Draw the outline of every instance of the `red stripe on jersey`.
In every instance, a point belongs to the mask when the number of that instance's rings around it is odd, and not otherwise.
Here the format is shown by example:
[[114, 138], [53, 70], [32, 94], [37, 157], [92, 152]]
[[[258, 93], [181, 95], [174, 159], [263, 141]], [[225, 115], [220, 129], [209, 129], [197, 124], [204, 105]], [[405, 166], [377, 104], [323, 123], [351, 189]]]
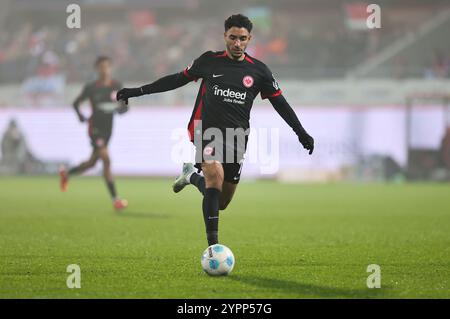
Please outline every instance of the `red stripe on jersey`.
[[183, 70], [183, 74], [190, 80], [198, 81], [197, 80], [197, 79], [189, 75], [187, 71], [187, 68]]
[[194, 140], [194, 136], [195, 122], [201, 119], [202, 110], [203, 104], [203, 97], [206, 92], [206, 88], [205, 84], [203, 84], [201, 90], [201, 95], [200, 100], [198, 105], [194, 116], [190, 122], [188, 126], [188, 132], [190, 140], [192, 141]]
[[215, 56], [216, 57], [227, 57], [227, 53], [225, 50], [224, 52], [220, 54]]
[[282, 90], [281, 89], [276, 92], [270, 95], [265, 95], [265, 94], [261, 92], [261, 98], [264, 99], [272, 97], [274, 97], [278, 96], [282, 94]]
[[245, 56], [245, 60], [253, 64], [255, 64], [255, 62], [250, 58], [246, 55]]

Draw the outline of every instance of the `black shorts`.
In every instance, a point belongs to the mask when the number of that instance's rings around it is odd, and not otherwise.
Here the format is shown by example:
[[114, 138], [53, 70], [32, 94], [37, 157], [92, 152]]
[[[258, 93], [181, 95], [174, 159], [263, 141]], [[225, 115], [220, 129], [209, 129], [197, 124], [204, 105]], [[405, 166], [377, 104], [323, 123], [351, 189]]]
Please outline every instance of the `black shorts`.
[[[222, 163], [222, 165], [224, 172], [224, 180], [227, 182], [234, 184], [238, 184], [240, 180], [241, 172], [243, 164], [243, 159], [241, 163]], [[197, 168], [198, 172], [201, 172], [202, 168], [200, 163], [196, 163], [194, 166]]]
[[94, 126], [90, 123], [89, 126], [89, 131], [88, 131], [91, 142], [92, 148], [96, 149], [107, 146], [111, 137], [112, 130], [107, 128], [101, 128]]
[[203, 140], [200, 146], [195, 145], [196, 147], [195, 161], [196, 161], [195, 167], [201, 172], [201, 164], [210, 161], [217, 161], [222, 164], [224, 171], [224, 180], [230, 183], [236, 184], [239, 183], [244, 160], [244, 155], [246, 150], [248, 139], [247, 135], [244, 140], [238, 141], [235, 139], [232, 141], [225, 141]]

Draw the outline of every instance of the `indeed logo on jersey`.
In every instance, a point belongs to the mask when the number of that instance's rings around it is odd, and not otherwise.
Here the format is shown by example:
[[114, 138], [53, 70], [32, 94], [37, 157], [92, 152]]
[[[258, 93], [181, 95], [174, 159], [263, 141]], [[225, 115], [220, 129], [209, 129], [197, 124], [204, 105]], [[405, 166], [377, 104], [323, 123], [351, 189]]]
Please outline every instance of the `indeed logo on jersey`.
[[245, 101], [247, 92], [237, 92], [230, 89], [230, 88], [226, 89], [222, 89], [217, 85], [213, 85], [214, 95], [224, 97], [224, 102], [234, 103], [241, 104], [245, 104]]

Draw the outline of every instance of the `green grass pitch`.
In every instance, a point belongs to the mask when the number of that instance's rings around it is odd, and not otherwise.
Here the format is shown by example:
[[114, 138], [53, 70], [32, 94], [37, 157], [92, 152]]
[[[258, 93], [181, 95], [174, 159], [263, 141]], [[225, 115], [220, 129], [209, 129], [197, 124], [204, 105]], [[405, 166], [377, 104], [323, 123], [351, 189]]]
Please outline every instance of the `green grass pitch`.
[[[118, 190], [131, 204], [125, 212], [113, 212], [103, 181], [99, 178], [82, 177], [71, 180], [67, 194], [59, 192], [57, 178], [0, 178], [0, 298], [450, 298], [450, 184], [362, 184], [298, 185], [269, 182], [242, 182], [229, 208], [220, 214], [220, 242], [232, 248], [237, 264], [229, 277], [210, 277], [201, 270], [200, 256], [206, 245], [201, 207], [201, 196], [193, 186], [178, 194], [172, 193], [170, 180], [120, 178], [117, 182]], [[378, 264], [381, 268], [381, 289], [368, 289], [366, 285], [368, 264]], [[81, 268], [81, 289], [68, 289], [66, 266], [77, 263]]]

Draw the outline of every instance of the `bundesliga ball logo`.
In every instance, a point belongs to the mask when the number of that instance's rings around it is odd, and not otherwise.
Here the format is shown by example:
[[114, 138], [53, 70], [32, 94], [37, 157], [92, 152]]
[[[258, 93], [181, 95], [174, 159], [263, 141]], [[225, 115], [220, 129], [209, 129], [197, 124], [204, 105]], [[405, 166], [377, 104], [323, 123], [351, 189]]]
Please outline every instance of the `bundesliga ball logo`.
[[253, 77], [249, 75], [248, 75], [243, 78], [243, 84], [246, 88], [250, 88], [253, 85], [254, 81]]

